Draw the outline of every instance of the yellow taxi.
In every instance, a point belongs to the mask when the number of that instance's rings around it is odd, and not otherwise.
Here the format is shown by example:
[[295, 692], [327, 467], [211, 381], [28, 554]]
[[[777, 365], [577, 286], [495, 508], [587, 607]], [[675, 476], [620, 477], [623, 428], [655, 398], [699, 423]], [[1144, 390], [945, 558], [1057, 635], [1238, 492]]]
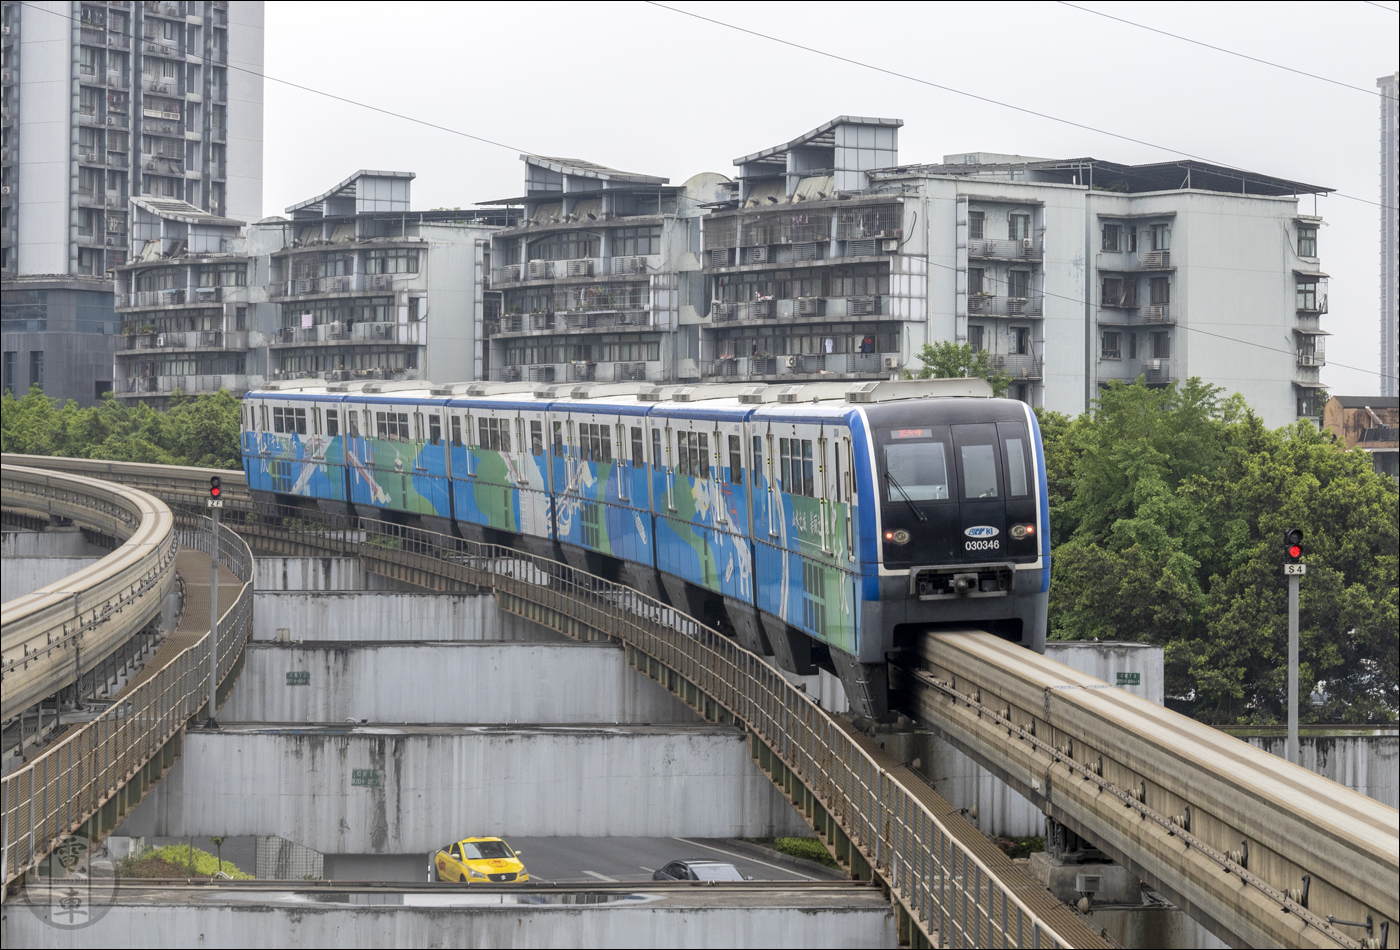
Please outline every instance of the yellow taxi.
[[437, 881], [484, 884], [529, 882], [529, 876], [518, 854], [503, 839], [494, 837], [468, 837], [441, 848], [434, 854], [433, 861]]

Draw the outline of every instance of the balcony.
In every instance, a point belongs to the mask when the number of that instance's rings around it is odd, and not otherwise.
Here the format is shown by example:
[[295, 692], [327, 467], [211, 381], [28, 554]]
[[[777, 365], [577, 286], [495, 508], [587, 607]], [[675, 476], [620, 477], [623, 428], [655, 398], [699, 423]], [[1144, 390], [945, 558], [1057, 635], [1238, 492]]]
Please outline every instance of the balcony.
[[142, 75], [141, 86], [145, 92], [168, 96], [174, 96], [178, 97], [182, 95], [178, 81], [171, 79], [159, 79], [146, 75]]
[[123, 336], [119, 351], [124, 352], [181, 349], [211, 349], [240, 351], [247, 349], [247, 331], [178, 331], [163, 333], [151, 333]]
[[129, 120], [126, 114], [109, 112], [105, 117], [103, 124], [108, 128], [124, 130], [129, 127]]
[[575, 361], [566, 365], [566, 382], [589, 382], [598, 380], [598, 364], [594, 362]]
[[238, 396], [249, 390], [249, 377], [245, 374], [211, 374], [205, 375], [135, 377], [115, 380], [114, 389], [117, 398], [138, 398], [148, 395], [169, 396], [177, 391], [186, 395], [211, 394], [226, 389]]
[[1173, 309], [1170, 305], [1164, 304], [1160, 305], [1148, 305], [1141, 308], [1141, 314], [1143, 322], [1151, 324], [1172, 324], [1176, 322]]
[[711, 317], [715, 322], [720, 323], [754, 320], [774, 319], [776, 315], [775, 300], [769, 299], [739, 302], [715, 302], [712, 306]]
[[1296, 354], [1296, 365], [1299, 367], [1320, 367], [1326, 365], [1325, 354], [1323, 350], [1319, 349], [1299, 349]]
[[517, 263], [494, 267], [490, 271], [491, 284], [510, 283], [522, 281], [521, 273], [522, 265]]
[[332, 322], [311, 327], [283, 327], [274, 333], [271, 342], [272, 346], [396, 344], [421, 345], [426, 344], [426, 330], [421, 322], [405, 324], [389, 322], [361, 322], [349, 324]]
[[[292, 279], [278, 284], [269, 288], [269, 297], [276, 298], [338, 293], [352, 293], [361, 292], [357, 284], [356, 274], [329, 277]], [[363, 281], [365, 290], [393, 290], [387, 275], [365, 275]]]
[[142, 167], [147, 173], [171, 176], [183, 176], [185, 171], [183, 159], [164, 156], [143, 156]]
[[996, 295], [970, 295], [967, 299], [968, 315], [1016, 317], [1039, 317], [1043, 315], [1043, 297], [1011, 297]]
[[1030, 380], [1043, 378], [1043, 360], [1033, 355], [1025, 354], [999, 354], [992, 356], [992, 364], [1008, 374], [1015, 380]]
[[186, 292], [184, 288], [174, 288], [165, 290], [131, 292], [128, 296], [127, 308], [150, 308], [181, 305], [185, 303]]
[[1043, 232], [1037, 232], [1034, 237], [1017, 240], [983, 239], [969, 239], [968, 244], [968, 256], [973, 259], [1022, 261], [1041, 261], [1043, 257]]
[[1313, 315], [1320, 315], [1328, 313], [1328, 295], [1326, 291], [1309, 292], [1299, 291], [1296, 295], [1296, 312], [1300, 315], [1308, 314]]
[[833, 374], [838, 375], [887, 374], [883, 355], [875, 353], [850, 353], [846, 354], [796, 354], [779, 356], [765, 355], [742, 357], [722, 357], [706, 364], [704, 378], [716, 379], [781, 377], [787, 375], [807, 376]]

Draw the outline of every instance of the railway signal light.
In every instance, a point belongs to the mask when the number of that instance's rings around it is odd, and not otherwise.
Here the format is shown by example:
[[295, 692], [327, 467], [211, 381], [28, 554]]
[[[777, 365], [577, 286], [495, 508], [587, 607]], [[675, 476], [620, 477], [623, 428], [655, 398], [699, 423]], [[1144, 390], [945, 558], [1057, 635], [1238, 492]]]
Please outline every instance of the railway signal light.
[[221, 497], [221, 478], [218, 476], [211, 476], [210, 483], [209, 494], [211, 498], [217, 498]]
[[1297, 527], [1288, 529], [1285, 533], [1285, 557], [1286, 563], [1300, 563], [1303, 552], [1302, 544], [1304, 539], [1304, 531]]

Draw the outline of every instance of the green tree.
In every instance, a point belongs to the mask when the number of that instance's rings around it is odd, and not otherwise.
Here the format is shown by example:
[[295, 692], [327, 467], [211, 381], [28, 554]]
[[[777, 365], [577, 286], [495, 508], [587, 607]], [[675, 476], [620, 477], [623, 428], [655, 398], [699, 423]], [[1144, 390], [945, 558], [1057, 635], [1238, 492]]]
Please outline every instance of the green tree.
[[1304, 719], [1330, 717], [1395, 719], [1397, 703], [1397, 495], [1394, 481], [1376, 475], [1364, 453], [1343, 451], [1332, 437], [1304, 421], [1272, 432], [1242, 402], [1194, 379], [1162, 389], [1116, 383], [1104, 391], [1091, 412], [1074, 420], [1041, 412], [1051, 493], [1052, 538], [1056, 543], [1050, 607], [1051, 635], [1056, 638], [1128, 639], [1164, 645], [1170, 694], [1188, 700], [1197, 716], [1212, 722], [1273, 722], [1281, 719], [1286, 691], [1286, 587], [1279, 568], [1283, 530], [1296, 524], [1307, 531], [1309, 571], [1301, 597], [1301, 674], [1305, 693], [1318, 683], [1325, 704], [1301, 710]]
[[970, 343], [958, 344], [947, 340], [932, 344], [923, 344], [917, 357], [924, 365], [915, 378], [985, 378], [990, 383], [996, 396], [1005, 396], [1012, 380], [1010, 375], [992, 365], [990, 354], [984, 350], [974, 353]]

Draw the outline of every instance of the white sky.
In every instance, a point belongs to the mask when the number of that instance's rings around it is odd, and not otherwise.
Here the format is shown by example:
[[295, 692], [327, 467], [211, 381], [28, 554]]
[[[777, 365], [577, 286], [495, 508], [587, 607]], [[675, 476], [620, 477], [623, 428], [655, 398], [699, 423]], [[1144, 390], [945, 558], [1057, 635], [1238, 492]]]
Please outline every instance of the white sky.
[[[733, 175], [732, 158], [790, 139], [841, 113], [902, 118], [900, 162], [937, 162], [946, 153], [979, 150], [1053, 157], [1091, 156], [1126, 163], [1170, 160], [1173, 154], [1034, 117], [749, 36], [642, 3], [268, 3], [266, 7], [266, 74], [505, 143], [509, 148], [488, 145], [271, 82], [266, 84], [264, 213], [317, 195], [359, 168], [415, 171], [414, 208], [458, 207], [522, 193], [521, 151], [573, 157], [681, 181], [702, 170]], [[1059, 3], [677, 3], [673, 5], [970, 92], [1266, 174], [1322, 185], [1374, 202], [1379, 196], [1379, 98], [1103, 19]], [[1083, 3], [1094, 9], [1371, 90], [1400, 60], [1400, 16], [1356, 0], [1329, 3]], [[1332, 276], [1326, 382], [1333, 393], [1378, 393], [1380, 208], [1336, 196], [1319, 200], [1321, 267]]]

